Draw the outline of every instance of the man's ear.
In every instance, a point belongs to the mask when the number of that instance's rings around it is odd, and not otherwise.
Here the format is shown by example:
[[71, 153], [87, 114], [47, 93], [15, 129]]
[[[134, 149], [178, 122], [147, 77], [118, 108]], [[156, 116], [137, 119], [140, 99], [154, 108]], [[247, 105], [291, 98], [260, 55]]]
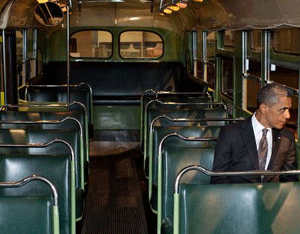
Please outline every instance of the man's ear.
[[266, 104], [262, 103], [259, 107], [260, 112], [263, 114], [265, 114], [267, 110], [268, 106]]

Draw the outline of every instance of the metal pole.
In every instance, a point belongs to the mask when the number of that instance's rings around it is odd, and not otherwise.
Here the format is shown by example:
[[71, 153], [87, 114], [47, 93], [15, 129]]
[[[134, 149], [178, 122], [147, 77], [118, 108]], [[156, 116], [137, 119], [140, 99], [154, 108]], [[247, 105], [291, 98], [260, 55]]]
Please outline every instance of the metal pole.
[[7, 106], [7, 70], [6, 65], [7, 67], [6, 60], [6, 44], [5, 31], [3, 28], [2, 35], [2, 40], [3, 54], [2, 59], [3, 57], [3, 74], [4, 78], [3, 76], [4, 88], [4, 102]]
[[66, 6], [67, 12], [67, 18], [66, 39], [66, 51], [67, 69], [67, 102], [69, 105], [70, 101], [70, 14], [69, 5]]
[[203, 77], [205, 82], [209, 81], [208, 80], [207, 74], [208, 70], [207, 63], [208, 62], [207, 59], [207, 35], [208, 35], [207, 31], [203, 31], [202, 36], [202, 52], [203, 68]]
[[[248, 32], [244, 31], [242, 33], [242, 74], [247, 74], [247, 33]], [[243, 110], [247, 110], [247, 79], [242, 76], [242, 106]]]

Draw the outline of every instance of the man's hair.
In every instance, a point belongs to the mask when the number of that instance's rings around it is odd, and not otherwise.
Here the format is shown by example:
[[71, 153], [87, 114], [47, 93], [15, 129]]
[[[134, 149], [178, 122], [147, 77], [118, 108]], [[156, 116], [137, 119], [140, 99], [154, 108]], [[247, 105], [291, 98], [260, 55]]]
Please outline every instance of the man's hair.
[[257, 95], [257, 107], [264, 103], [265, 104], [271, 107], [272, 106], [279, 102], [279, 98], [284, 97], [291, 97], [292, 95], [292, 94], [289, 89], [287, 89], [284, 85], [271, 83], [265, 86], [261, 89]]

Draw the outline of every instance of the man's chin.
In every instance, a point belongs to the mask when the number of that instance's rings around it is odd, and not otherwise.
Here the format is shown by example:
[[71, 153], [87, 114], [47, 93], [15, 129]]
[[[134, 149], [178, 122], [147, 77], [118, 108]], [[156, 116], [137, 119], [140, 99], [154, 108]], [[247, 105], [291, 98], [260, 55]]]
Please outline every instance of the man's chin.
[[284, 128], [285, 124], [279, 124], [274, 127], [279, 130], [283, 128]]

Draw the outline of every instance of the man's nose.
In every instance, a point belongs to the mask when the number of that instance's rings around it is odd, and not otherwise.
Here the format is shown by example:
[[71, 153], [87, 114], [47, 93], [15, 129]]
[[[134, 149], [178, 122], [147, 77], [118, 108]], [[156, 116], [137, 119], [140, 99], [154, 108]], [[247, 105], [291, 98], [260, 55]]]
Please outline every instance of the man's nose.
[[290, 117], [290, 113], [288, 109], [286, 110], [285, 110], [284, 114], [284, 118], [287, 119], [291, 118]]

